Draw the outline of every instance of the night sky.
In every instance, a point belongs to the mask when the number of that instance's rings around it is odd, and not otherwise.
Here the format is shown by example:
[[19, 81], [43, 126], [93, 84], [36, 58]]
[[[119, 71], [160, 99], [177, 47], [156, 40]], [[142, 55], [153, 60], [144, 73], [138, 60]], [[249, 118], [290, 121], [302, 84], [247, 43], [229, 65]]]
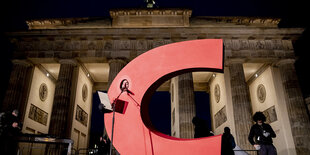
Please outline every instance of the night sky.
[[[304, 35], [295, 43], [296, 54], [297, 58], [296, 65], [296, 69], [304, 96], [310, 96], [310, 75], [307, 75], [306, 68], [310, 66], [309, 55], [309, 32], [307, 20], [310, 19], [308, 14], [309, 6], [305, 1], [295, 0], [222, 0], [213, 1], [207, 0], [156, 0], [156, 4], [158, 8], [187, 8], [193, 10], [192, 16], [244, 16], [267, 17], [279, 17], [283, 19], [280, 23], [278, 27], [306, 27]], [[0, 40], [1, 54], [0, 61], [2, 68], [2, 75], [0, 95], [0, 100], [2, 101], [6, 91], [11, 69], [11, 64], [10, 60], [12, 55], [12, 50], [4, 33], [8, 31], [13, 31], [26, 30], [27, 28], [25, 21], [31, 19], [54, 18], [90, 17], [109, 17], [109, 10], [117, 8], [145, 8], [144, 0], [2, 0], [0, 5], [1, 15], [1, 36]], [[165, 92], [158, 92], [153, 95], [162, 97], [161, 101], [152, 100], [151, 102], [161, 103], [165, 106], [165, 110], [170, 111], [170, 96]], [[194, 97], [208, 101], [208, 95], [197, 92]], [[95, 112], [92, 115], [101, 118], [102, 114]], [[170, 134], [170, 130], [160, 129], [163, 133]], [[94, 96], [94, 107], [96, 107], [98, 97]], [[170, 125], [170, 120], [166, 121], [160, 123]], [[95, 124], [97, 129], [102, 128], [101, 124]], [[203, 113], [201, 117], [208, 118]], [[200, 115], [199, 108], [196, 115]], [[154, 126], [161, 126], [155, 123]], [[170, 118], [170, 115], [164, 116]], [[157, 119], [163, 120], [161, 117]]]
[[[5, 29], [14, 29], [18, 28], [21, 29], [26, 27], [24, 21], [29, 19], [50, 18], [60, 18], [83, 17], [109, 17], [109, 9], [122, 8], [141, 8], [146, 6], [143, 0], [1, 0], [1, 10], [5, 11], [0, 15], [3, 16], [1, 21], [5, 21], [1, 25], [5, 27]], [[284, 18], [293, 24], [297, 24], [304, 20], [308, 9], [305, 1], [297, 0], [292, 1], [288, 0], [233, 0], [235, 1], [227, 0], [212, 0], [214, 1], [206, 0], [156, 0], [156, 4], [158, 8], [188, 8], [193, 10], [193, 16], [271, 16]]]

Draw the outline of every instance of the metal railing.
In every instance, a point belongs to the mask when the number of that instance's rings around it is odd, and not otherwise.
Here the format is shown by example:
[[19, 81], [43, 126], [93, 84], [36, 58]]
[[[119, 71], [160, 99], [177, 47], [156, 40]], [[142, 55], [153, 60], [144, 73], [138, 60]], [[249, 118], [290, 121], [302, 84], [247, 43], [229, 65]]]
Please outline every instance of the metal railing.
[[[36, 146], [32, 145], [28, 146], [19, 147], [18, 151], [18, 155], [27, 155], [32, 154], [30, 155], [43, 154], [50, 154], [50, 152], [54, 152], [60, 149], [55, 146], [51, 147], [50, 145], [48, 149], [45, 144], [40, 144], [45, 146]], [[98, 148], [83, 148], [77, 149], [71, 148], [70, 153], [71, 151], [70, 155], [101, 155], [99, 152]], [[258, 152], [258, 150], [234, 150], [235, 154], [238, 155], [238, 154], [243, 155], [259, 155]], [[69, 148], [63, 148], [61, 151], [65, 152], [69, 152], [67, 149]], [[105, 154], [102, 155], [108, 155], [109, 153]]]
[[[68, 152], [67, 148], [66, 148], [59, 150], [59, 148], [48, 148], [45, 146], [40, 147], [36, 146], [31, 146], [29, 147], [25, 146], [21, 146], [23, 147], [19, 147], [18, 150], [17, 154], [20, 155], [38, 155], [47, 154], [45, 155], [51, 154], [55, 152], [65, 152], [67, 154], [68, 154], [67, 151]], [[77, 151], [75, 150], [77, 149], [71, 148], [70, 153], [71, 151], [70, 155], [76, 155]]]
[[67, 155], [76, 154], [76, 150], [72, 148], [73, 142], [73, 140], [69, 139], [54, 138], [46, 135], [25, 134], [17, 138], [18, 145], [18, 149], [17, 151], [19, 155], [28, 154], [51, 154], [51, 152], [59, 152], [67, 154]]
[[258, 150], [232, 150], [234, 151], [236, 155], [240, 155], [238, 154], [243, 155], [259, 155]]
[[95, 155], [99, 154], [99, 150], [96, 148], [81, 148], [77, 150], [76, 155]]
[[[83, 148], [75, 149], [71, 146], [73, 146], [73, 140], [69, 139], [66, 139], [54, 138], [42, 135], [35, 135], [27, 134], [29, 135], [24, 135], [18, 138], [17, 140], [19, 144], [18, 147], [18, 155], [25, 155], [32, 154], [30, 155], [42, 154], [46, 155], [58, 153], [58, 154], [77, 155], [96, 155], [100, 153], [98, 149], [99, 148]], [[234, 150], [235, 154], [238, 155], [259, 155], [258, 150], [243, 150], [239, 149], [241, 150]]]

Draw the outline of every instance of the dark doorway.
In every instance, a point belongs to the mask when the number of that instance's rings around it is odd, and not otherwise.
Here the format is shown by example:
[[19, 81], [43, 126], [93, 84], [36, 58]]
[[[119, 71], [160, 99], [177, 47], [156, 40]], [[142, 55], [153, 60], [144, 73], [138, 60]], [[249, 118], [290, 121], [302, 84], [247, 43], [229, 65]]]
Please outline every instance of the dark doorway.
[[90, 135], [89, 148], [94, 148], [96, 143], [98, 146], [100, 136], [104, 135], [103, 134], [104, 126], [104, 115], [99, 109], [100, 100], [98, 95], [97, 92], [95, 93], [93, 93], [92, 111], [91, 118], [91, 124]]
[[194, 93], [195, 97], [196, 111], [196, 116], [200, 118], [205, 120], [206, 121], [209, 128], [209, 129], [213, 129], [211, 127], [211, 122], [210, 105], [209, 94], [203, 91], [195, 91]]
[[154, 127], [159, 131], [167, 135], [171, 135], [171, 107], [170, 92], [166, 91], [158, 91], [154, 93], [151, 99], [149, 107], [149, 113], [150, 119]]

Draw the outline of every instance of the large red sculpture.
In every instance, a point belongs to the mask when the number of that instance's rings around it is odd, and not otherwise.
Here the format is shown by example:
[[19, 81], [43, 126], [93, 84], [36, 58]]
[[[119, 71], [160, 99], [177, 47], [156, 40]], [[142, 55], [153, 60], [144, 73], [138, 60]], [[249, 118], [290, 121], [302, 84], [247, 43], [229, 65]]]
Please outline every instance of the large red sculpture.
[[[129, 90], [134, 94], [124, 93], [120, 96], [120, 99], [129, 102], [125, 114], [116, 113], [115, 120], [113, 144], [122, 155], [190, 155], [219, 155], [221, 148], [221, 136], [214, 136], [205, 138], [189, 139], [181, 139], [162, 134], [154, 129], [149, 119], [148, 110], [148, 104], [151, 96], [158, 86], [163, 82], [175, 76], [186, 72], [199, 71], [208, 71], [223, 72], [223, 43], [221, 39], [205, 39], [201, 40], [187, 41], [165, 45], [151, 50], [134, 59], [121, 70], [112, 83], [109, 89], [108, 94], [111, 102], [121, 93], [120, 84], [126, 78], [129, 82]], [[109, 136], [111, 137], [112, 121], [112, 112], [105, 115], [105, 125]]]

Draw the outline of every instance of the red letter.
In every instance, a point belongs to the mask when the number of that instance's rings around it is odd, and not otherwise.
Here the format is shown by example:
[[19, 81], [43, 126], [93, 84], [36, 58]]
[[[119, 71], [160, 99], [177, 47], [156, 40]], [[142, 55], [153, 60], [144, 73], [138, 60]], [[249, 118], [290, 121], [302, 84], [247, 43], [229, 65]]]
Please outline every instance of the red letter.
[[[161, 133], [153, 129], [149, 120], [148, 109], [148, 105], [151, 95], [162, 82], [182, 73], [196, 71], [210, 71], [223, 72], [223, 43], [221, 39], [206, 39], [200, 40], [187, 41], [165, 45], [151, 50], [134, 59], [121, 70], [112, 83], [108, 92], [109, 97], [111, 102], [121, 93], [120, 84], [123, 79], [129, 80], [129, 89], [134, 95], [123, 93], [119, 98], [129, 102], [125, 114], [116, 113], [115, 120], [114, 137], [113, 144], [122, 155], [183, 155], [219, 155], [221, 148], [221, 136], [216, 136], [204, 138], [190, 139], [185, 139], [175, 138]], [[111, 135], [112, 121], [112, 113], [105, 114], [105, 125], [109, 136]]]

